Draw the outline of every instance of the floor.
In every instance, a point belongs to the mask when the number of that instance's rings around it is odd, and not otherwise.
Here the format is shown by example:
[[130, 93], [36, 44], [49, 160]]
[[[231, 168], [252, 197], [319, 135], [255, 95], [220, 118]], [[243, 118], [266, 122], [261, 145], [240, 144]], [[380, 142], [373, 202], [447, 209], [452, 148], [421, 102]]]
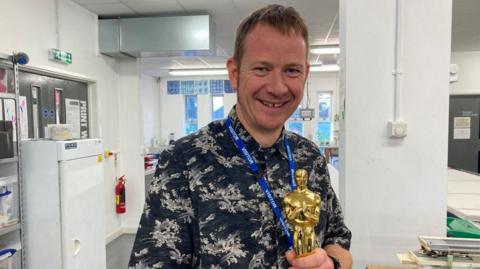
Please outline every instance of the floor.
[[106, 249], [107, 257], [107, 269], [128, 269], [128, 263], [135, 236], [134, 234], [124, 234], [119, 237], [108, 244]]

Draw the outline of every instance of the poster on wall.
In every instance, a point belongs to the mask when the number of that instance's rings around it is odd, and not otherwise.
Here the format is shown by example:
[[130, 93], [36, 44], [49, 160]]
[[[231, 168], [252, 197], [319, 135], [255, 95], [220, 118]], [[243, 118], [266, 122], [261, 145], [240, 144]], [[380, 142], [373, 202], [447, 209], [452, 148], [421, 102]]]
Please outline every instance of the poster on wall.
[[323, 122], [330, 122], [331, 120], [331, 93], [319, 93], [318, 98], [318, 121]]
[[7, 92], [8, 88], [7, 90], [7, 73], [5, 69], [0, 68], [0, 93], [1, 93]]
[[28, 107], [27, 100], [26, 96], [19, 96], [19, 107], [20, 113], [19, 117], [21, 134], [20, 133], [22, 141], [23, 140], [28, 139], [28, 132], [29, 134], [28, 125], [29, 127], [28, 120]]
[[4, 120], [11, 121], [12, 121], [13, 125], [13, 140], [14, 142], [17, 141], [16, 134], [16, 124], [15, 101], [14, 99], [4, 99]]
[[471, 119], [471, 117], [454, 117], [454, 124], [453, 139], [470, 139]]
[[69, 124], [73, 133], [73, 138], [80, 138], [81, 129], [80, 120], [80, 105], [79, 100], [75, 99], [73, 99], [65, 98], [66, 125], [67, 124]]

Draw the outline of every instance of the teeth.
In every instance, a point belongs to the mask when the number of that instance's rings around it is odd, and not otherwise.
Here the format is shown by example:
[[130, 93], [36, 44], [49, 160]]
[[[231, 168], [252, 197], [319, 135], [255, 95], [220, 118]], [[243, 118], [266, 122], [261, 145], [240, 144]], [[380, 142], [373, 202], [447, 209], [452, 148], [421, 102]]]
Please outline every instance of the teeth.
[[279, 104], [272, 103], [268, 103], [264, 101], [262, 101], [263, 104], [268, 107], [273, 108], [277, 108], [283, 105], [285, 103], [277, 103]]

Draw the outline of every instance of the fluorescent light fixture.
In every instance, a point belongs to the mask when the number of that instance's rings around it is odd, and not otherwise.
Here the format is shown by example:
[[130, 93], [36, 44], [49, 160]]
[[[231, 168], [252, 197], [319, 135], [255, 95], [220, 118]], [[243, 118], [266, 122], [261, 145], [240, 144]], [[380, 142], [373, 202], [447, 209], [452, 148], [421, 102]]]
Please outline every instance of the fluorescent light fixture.
[[216, 69], [210, 68], [208, 69], [181, 69], [169, 70], [169, 75], [174, 76], [196, 76], [215, 75], [227, 75], [228, 73], [226, 69]]
[[318, 54], [322, 55], [327, 54], [338, 54], [340, 53], [340, 49], [338, 45], [312, 45], [310, 49], [310, 52], [314, 54]]
[[311, 65], [310, 68], [310, 72], [338, 72], [340, 69], [339, 65], [335, 64], [331, 64], [327, 65]]

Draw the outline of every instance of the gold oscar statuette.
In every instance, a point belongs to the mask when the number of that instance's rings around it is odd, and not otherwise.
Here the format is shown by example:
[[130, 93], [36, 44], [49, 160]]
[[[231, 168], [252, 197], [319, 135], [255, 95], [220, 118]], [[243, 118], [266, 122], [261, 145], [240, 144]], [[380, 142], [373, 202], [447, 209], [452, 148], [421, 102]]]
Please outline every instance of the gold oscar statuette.
[[296, 189], [285, 196], [283, 200], [283, 205], [284, 215], [289, 223], [293, 226], [293, 237], [294, 249], [298, 257], [299, 256], [308, 256], [317, 246], [315, 232], [315, 226], [318, 224], [319, 220], [321, 201], [319, 195], [307, 189], [308, 172], [302, 168], [295, 171], [295, 181], [297, 185]]

